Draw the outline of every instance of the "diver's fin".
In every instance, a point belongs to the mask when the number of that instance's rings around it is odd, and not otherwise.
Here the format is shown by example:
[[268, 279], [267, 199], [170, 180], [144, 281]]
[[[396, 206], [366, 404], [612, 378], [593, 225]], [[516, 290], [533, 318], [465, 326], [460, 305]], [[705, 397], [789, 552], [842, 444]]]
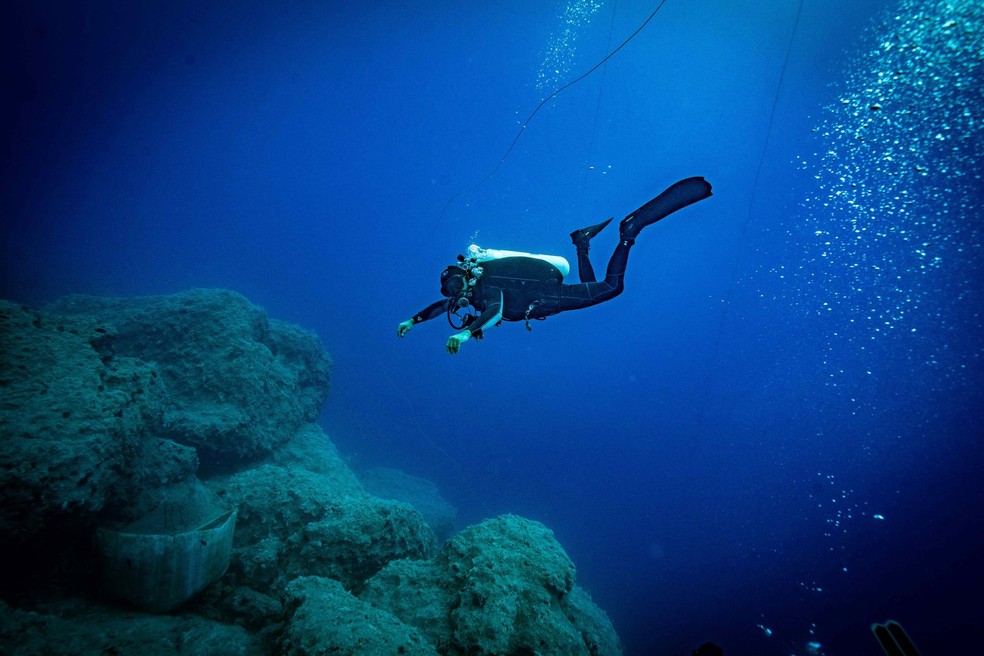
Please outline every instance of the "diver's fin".
[[689, 205], [712, 196], [711, 185], [702, 177], [691, 177], [680, 181], [672, 185], [656, 197], [622, 220], [620, 225], [621, 237], [625, 240], [634, 240], [643, 228]]
[[900, 624], [890, 619], [884, 624], [873, 623], [870, 628], [887, 656], [921, 656], [921, 654]]
[[614, 217], [600, 223], [584, 228], [573, 231], [570, 235], [572, 241], [576, 246], [580, 243], [588, 241], [599, 233], [612, 221]]

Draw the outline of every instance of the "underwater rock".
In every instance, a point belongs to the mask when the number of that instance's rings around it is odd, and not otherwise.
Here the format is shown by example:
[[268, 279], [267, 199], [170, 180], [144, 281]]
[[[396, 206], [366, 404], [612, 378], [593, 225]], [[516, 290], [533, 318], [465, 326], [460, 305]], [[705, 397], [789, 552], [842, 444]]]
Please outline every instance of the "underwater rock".
[[251, 631], [277, 631], [284, 619], [284, 608], [279, 598], [264, 594], [244, 585], [231, 585], [224, 579], [209, 587], [187, 605], [184, 610], [219, 621], [241, 625]]
[[239, 626], [231, 626], [193, 616], [148, 615], [84, 604], [71, 608], [55, 608], [51, 614], [14, 609], [0, 600], [0, 653], [27, 656], [77, 656], [82, 654], [158, 656], [246, 656], [269, 653], [257, 638]]
[[591, 656], [603, 656], [613, 654], [621, 654], [621, 644], [612, 624], [606, 613], [594, 603], [587, 591], [575, 584], [570, 592], [564, 599], [563, 604], [564, 612], [580, 633]]
[[618, 639], [605, 614], [592, 603], [589, 596], [574, 585], [575, 567], [549, 529], [539, 523], [509, 514], [465, 529], [446, 544], [433, 561], [393, 561], [368, 581], [359, 598], [393, 613], [404, 622], [416, 627], [441, 653], [450, 656], [478, 655], [503, 656], [519, 653], [552, 653], [576, 656], [605, 656], [622, 654]]
[[442, 654], [457, 654], [462, 652], [453, 645], [456, 638], [451, 610], [458, 604], [460, 593], [458, 582], [453, 580], [446, 568], [435, 560], [397, 560], [390, 563], [368, 581], [359, 594], [359, 598], [392, 613], [405, 623], [418, 629], [431, 644]]
[[292, 616], [285, 630], [279, 652], [287, 656], [320, 656], [326, 654], [344, 654], [348, 656], [371, 656], [395, 654], [405, 654], [409, 656], [438, 656], [438, 652], [413, 628], [408, 626], [388, 612], [375, 608], [353, 596], [337, 581], [318, 577], [301, 577], [290, 583], [286, 591], [288, 611]]
[[227, 502], [238, 506], [239, 516], [231, 572], [236, 579], [263, 593], [275, 593], [293, 579], [305, 575], [329, 576], [342, 582], [347, 588], [356, 589], [391, 560], [406, 558], [427, 558], [435, 551], [436, 539], [420, 513], [407, 504], [374, 498], [365, 493], [354, 479], [338, 484], [339, 480], [298, 467], [263, 465], [225, 478], [209, 480], [208, 485]]
[[299, 428], [289, 441], [272, 453], [268, 459], [270, 463], [286, 467], [299, 467], [323, 476], [326, 485], [342, 494], [364, 494], [363, 487], [356, 476], [340, 456], [333, 442], [317, 424], [305, 424]]
[[441, 542], [445, 540], [455, 531], [456, 509], [442, 497], [436, 485], [425, 479], [412, 476], [400, 470], [388, 468], [373, 468], [360, 474], [359, 478], [365, 488], [369, 493], [381, 498], [403, 501], [412, 505], [422, 514]]
[[0, 534], [6, 543], [28, 541], [48, 524], [79, 525], [111, 503], [121, 503], [139, 487], [171, 483], [191, 476], [198, 464], [194, 451], [153, 435], [162, 425], [167, 395], [156, 365], [128, 357], [107, 357], [104, 350], [115, 329], [90, 318], [61, 317], [0, 300], [0, 388], [4, 391], [0, 410], [0, 489], [4, 498], [0, 508]]
[[[0, 540], [21, 545], [18, 563], [31, 563], [31, 545], [47, 546], [34, 560], [44, 572], [4, 579], [4, 598], [19, 608], [0, 603], [0, 652], [21, 654], [138, 653], [142, 656], [181, 654], [417, 654], [453, 656], [529, 653], [616, 656], [622, 652], [608, 618], [574, 582], [575, 568], [550, 531], [538, 523], [507, 515], [466, 529], [437, 551], [437, 539], [420, 510], [442, 534], [453, 530], [454, 510], [429, 482], [392, 470], [374, 470], [364, 476], [368, 486], [385, 500], [367, 492], [314, 420], [328, 391], [330, 360], [313, 334], [269, 319], [237, 293], [198, 290], [172, 296], [131, 299], [67, 298], [39, 311], [0, 301], [0, 427], [5, 438], [0, 443]], [[125, 522], [164, 511], [173, 494], [201, 494], [202, 484], [237, 514], [228, 573], [181, 607], [181, 616], [153, 616], [95, 603], [96, 554], [90, 540], [95, 525], [112, 519]], [[203, 526], [195, 512], [183, 513], [182, 522], [207, 532], [232, 525]], [[223, 460], [227, 469], [203, 467], [204, 484], [195, 477], [200, 461]], [[157, 535], [146, 518], [128, 529]], [[150, 573], [139, 578], [148, 589], [163, 588]], [[73, 606], [64, 595], [90, 595]], [[249, 468], [222, 477], [230, 465]]]
[[178, 442], [199, 448], [202, 459], [208, 453], [250, 458], [265, 454], [286, 442], [304, 424], [315, 421], [328, 394], [331, 360], [315, 335], [292, 325], [273, 320], [242, 296], [227, 290], [198, 289], [172, 295], [130, 298], [108, 298], [70, 295], [46, 307], [47, 312], [64, 317], [85, 317], [114, 327], [112, 338], [105, 348], [105, 357], [132, 357], [155, 364], [167, 388], [169, 400], [164, 415], [165, 434]]
[[408, 504], [370, 497], [357, 502], [351, 499], [328, 508], [324, 519], [309, 523], [290, 537], [289, 546], [299, 571], [337, 579], [349, 590], [360, 590], [366, 580], [392, 560], [408, 558], [412, 559], [430, 557], [436, 549], [436, 538], [419, 513]]

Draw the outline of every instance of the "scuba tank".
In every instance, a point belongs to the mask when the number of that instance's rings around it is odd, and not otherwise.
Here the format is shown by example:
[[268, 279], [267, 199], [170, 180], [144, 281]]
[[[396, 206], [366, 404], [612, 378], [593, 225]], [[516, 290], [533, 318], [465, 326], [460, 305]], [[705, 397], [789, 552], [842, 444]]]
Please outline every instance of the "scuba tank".
[[557, 269], [561, 275], [561, 279], [565, 278], [570, 272], [570, 263], [563, 257], [559, 256], [495, 249], [484, 249], [475, 244], [471, 244], [467, 250], [468, 254], [467, 259], [477, 263], [484, 262], [512, 257], [521, 257], [537, 259], [548, 263]]

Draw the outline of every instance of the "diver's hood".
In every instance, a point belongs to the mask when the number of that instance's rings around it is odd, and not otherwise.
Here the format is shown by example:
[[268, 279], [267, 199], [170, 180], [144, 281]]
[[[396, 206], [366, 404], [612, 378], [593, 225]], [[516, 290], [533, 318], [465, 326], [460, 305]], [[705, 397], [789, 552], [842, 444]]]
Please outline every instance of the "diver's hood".
[[457, 266], [452, 265], [443, 270], [440, 277], [441, 281], [441, 292], [443, 296], [450, 298], [459, 296], [467, 287], [468, 274], [465, 270]]

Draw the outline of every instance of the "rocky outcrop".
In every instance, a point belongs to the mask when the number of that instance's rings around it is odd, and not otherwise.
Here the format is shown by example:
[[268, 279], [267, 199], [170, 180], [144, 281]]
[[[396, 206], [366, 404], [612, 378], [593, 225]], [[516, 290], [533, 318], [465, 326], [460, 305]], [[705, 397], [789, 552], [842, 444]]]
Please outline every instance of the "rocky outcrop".
[[324, 485], [342, 496], [360, 496], [366, 493], [360, 481], [340, 456], [334, 444], [317, 424], [306, 424], [301, 427], [285, 444], [272, 453], [266, 462], [288, 468], [295, 467], [320, 475]]
[[381, 498], [399, 500], [410, 504], [420, 511], [441, 542], [446, 539], [455, 531], [456, 509], [442, 497], [436, 485], [430, 481], [410, 475], [400, 470], [389, 468], [373, 468], [359, 474], [359, 479], [369, 493]]
[[0, 434], [0, 488], [4, 497], [0, 509], [0, 535], [7, 544], [25, 542], [51, 524], [78, 524], [95, 515], [111, 504], [121, 504], [143, 488], [167, 485], [188, 478], [198, 466], [197, 452], [162, 436], [168, 393], [157, 364], [132, 357], [112, 355], [109, 348], [117, 330], [112, 325], [87, 316], [59, 316], [0, 301]]
[[168, 296], [118, 299], [72, 295], [48, 306], [45, 311], [59, 317], [84, 317], [113, 327], [102, 344], [102, 357], [128, 357], [155, 365], [169, 394], [163, 417], [163, 431], [170, 439], [203, 450], [203, 457], [218, 455], [251, 458], [266, 454], [287, 441], [302, 425], [315, 421], [328, 394], [331, 362], [316, 336], [297, 327], [268, 318], [264, 312], [233, 291], [201, 289]]
[[307, 574], [334, 578], [350, 589], [360, 589], [364, 581], [392, 560], [404, 558], [427, 558], [434, 552], [436, 540], [420, 513], [407, 504], [379, 499], [366, 494], [354, 479], [340, 485], [319, 473], [295, 466], [263, 465], [231, 476], [210, 481], [209, 485], [221, 498], [240, 509], [231, 570], [236, 579], [263, 593], [277, 594], [294, 578]]
[[107, 654], [151, 656], [251, 656], [255, 654], [272, 653], [262, 640], [244, 629], [194, 616], [149, 615], [135, 612], [123, 612], [115, 608], [89, 605], [61, 606], [49, 612], [37, 612], [15, 609], [0, 601], [0, 652], [25, 656], [77, 656], [81, 654]]
[[622, 650], [608, 619], [575, 584], [575, 566], [547, 528], [535, 521], [507, 515], [465, 529], [446, 544], [432, 561], [394, 561], [369, 581], [359, 598], [389, 611], [405, 623], [417, 627], [440, 652], [449, 656], [476, 654], [491, 656], [525, 653], [547, 653], [580, 656], [616, 655]]
[[[138, 653], [142, 656], [181, 654], [409, 654], [455, 656], [547, 653], [600, 656], [620, 655], [618, 641], [607, 618], [575, 584], [575, 567], [546, 526], [508, 515], [465, 529], [438, 550], [434, 528], [445, 538], [454, 528], [454, 510], [431, 483], [395, 470], [370, 470], [360, 483], [315, 420], [328, 391], [330, 361], [314, 334], [270, 319], [238, 294], [219, 290], [196, 290], [171, 296], [127, 299], [70, 296], [39, 311], [0, 301], [0, 541], [17, 551], [0, 572], [0, 652], [21, 654]], [[166, 617], [137, 613], [123, 605], [107, 606], [109, 586], [99, 586], [93, 537], [99, 527], [119, 532], [185, 535], [184, 523], [204, 535], [213, 504], [237, 518], [228, 572]]]
[[279, 652], [287, 656], [320, 656], [326, 654], [345, 654], [349, 656], [374, 656], [386, 654], [405, 654], [409, 656], [438, 656], [438, 652], [415, 629], [404, 624], [390, 613], [372, 606], [353, 596], [339, 583], [330, 579], [317, 577], [302, 577], [293, 581], [286, 590], [286, 604], [291, 618], [283, 634]]

